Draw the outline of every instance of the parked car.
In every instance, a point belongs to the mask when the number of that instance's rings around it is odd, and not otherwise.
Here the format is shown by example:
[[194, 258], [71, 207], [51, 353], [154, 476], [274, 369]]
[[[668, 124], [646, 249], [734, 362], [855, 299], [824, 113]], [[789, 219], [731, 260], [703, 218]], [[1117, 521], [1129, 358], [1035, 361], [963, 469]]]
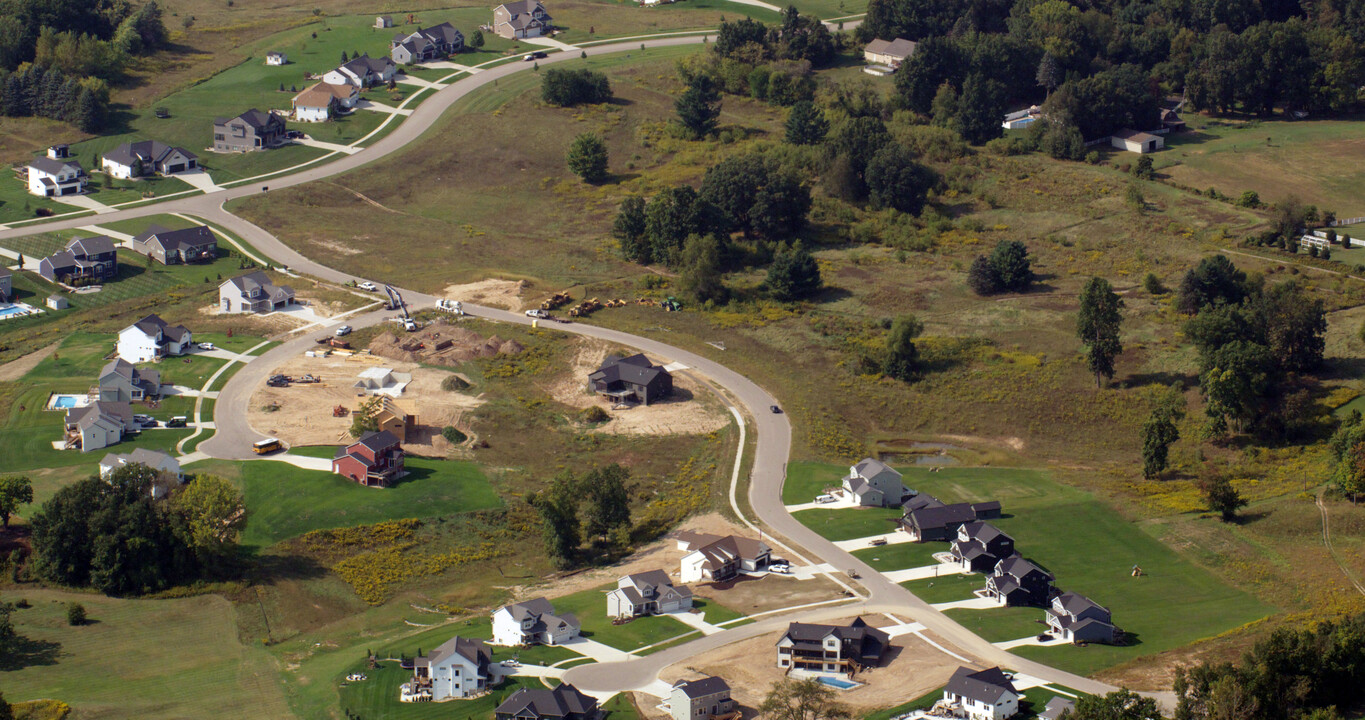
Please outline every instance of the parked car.
[[353, 330], [352, 326], [346, 325], [342, 325], [336, 329], [335, 334], [337, 337], [341, 337], [350, 334]]
[[549, 317], [549, 312], [539, 308], [534, 308], [529, 310], [525, 311], [525, 315], [528, 317], [545, 319]]
[[543, 59], [548, 57], [546, 52], [542, 51], [535, 51], [528, 54], [524, 57], [523, 61], [532, 61], [538, 59]]
[[814, 502], [819, 504], [823, 504], [835, 502], [836, 498], [832, 495], [828, 494], [821, 494], [816, 497]]
[[879, 537], [873, 539], [869, 541], [868, 545], [874, 547], [883, 546], [887, 544], [887, 539], [883, 537]]
[[500, 663], [505, 667], [521, 667], [522, 664], [516, 659], [509, 659], [504, 660]]
[[134, 422], [143, 427], [152, 426], [156, 426], [156, 420], [149, 416], [144, 414], [134, 414], [133, 417]]
[[288, 130], [286, 133], [286, 139], [298, 139], [304, 137], [304, 133], [299, 130]]
[[187, 427], [188, 418], [185, 416], [174, 416], [166, 422], [166, 427], [171, 428]]
[[773, 414], [782, 414], [783, 412], [779, 406], [775, 405], [770, 405], [770, 409]]
[[378, 290], [378, 286], [374, 283], [369, 281], [358, 283], [357, 287], [360, 289], [365, 291], [374, 292]]
[[211, 351], [216, 349], [215, 345], [210, 342], [202, 342], [197, 345], [198, 349], [204, 350]]
[[790, 571], [790, 567], [786, 565], [770, 565], [769, 570], [774, 573], [781, 574], [788, 574]]

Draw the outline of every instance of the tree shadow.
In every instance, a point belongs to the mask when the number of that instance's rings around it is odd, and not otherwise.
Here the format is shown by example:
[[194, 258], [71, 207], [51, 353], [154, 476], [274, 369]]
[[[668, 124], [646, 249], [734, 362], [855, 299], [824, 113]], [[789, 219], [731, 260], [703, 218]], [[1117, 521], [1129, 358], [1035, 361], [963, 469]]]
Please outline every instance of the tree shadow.
[[812, 298], [815, 302], [824, 303], [835, 303], [847, 299], [852, 298], [853, 294], [845, 288], [833, 286], [826, 286]]
[[21, 635], [16, 635], [8, 652], [0, 656], [0, 671], [17, 671], [28, 667], [43, 666], [51, 666], [57, 664], [61, 649], [61, 645], [55, 642], [28, 638]]
[[1365, 374], [1365, 358], [1345, 357], [1333, 357], [1325, 359], [1322, 368], [1317, 376], [1319, 380], [1325, 381], [1330, 380], [1355, 380]]
[[617, 96], [613, 96], [604, 103], [610, 105], [624, 107], [628, 107], [636, 104], [630, 99]]
[[252, 574], [254, 584], [271, 585], [285, 581], [297, 581], [317, 579], [325, 576], [328, 571], [315, 559], [307, 556], [292, 554], [258, 553], [259, 548], [243, 546], [243, 550], [254, 556], [255, 564]]
[[1191, 387], [1197, 384], [1198, 380], [1195, 374], [1161, 371], [1163, 372], [1139, 373], [1131, 374], [1113, 384], [1117, 387], [1124, 388], [1135, 388], [1153, 385], [1169, 386], [1176, 385], [1182, 388]]
[[623, 173], [609, 173], [601, 182], [593, 184], [596, 186], [611, 184], [621, 184], [641, 177], [641, 174], [636, 172], [627, 172]]

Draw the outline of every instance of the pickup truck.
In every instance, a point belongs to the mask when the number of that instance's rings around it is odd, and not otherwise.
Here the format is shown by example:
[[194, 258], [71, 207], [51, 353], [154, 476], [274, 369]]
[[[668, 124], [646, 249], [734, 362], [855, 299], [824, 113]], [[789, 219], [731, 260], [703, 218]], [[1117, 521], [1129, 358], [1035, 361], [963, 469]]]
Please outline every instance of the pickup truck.
[[379, 290], [377, 286], [374, 282], [365, 281], [358, 284], [357, 287], [362, 290], [372, 292]]
[[539, 308], [535, 308], [525, 311], [525, 315], [532, 318], [545, 319], [550, 317], [548, 312]]

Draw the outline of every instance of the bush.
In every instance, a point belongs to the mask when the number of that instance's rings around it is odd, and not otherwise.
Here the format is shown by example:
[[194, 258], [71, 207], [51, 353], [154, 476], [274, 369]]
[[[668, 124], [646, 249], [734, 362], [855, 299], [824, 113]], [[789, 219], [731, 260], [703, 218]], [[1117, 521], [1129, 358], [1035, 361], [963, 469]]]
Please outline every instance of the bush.
[[1236, 205], [1240, 207], [1253, 208], [1259, 208], [1262, 204], [1257, 192], [1248, 190], [1242, 194], [1240, 198], [1237, 200]]
[[581, 417], [584, 422], [591, 424], [596, 424], [609, 421], [611, 418], [609, 414], [599, 406], [594, 405], [587, 408], [581, 412]]
[[470, 384], [463, 378], [457, 375], [449, 375], [441, 381], [441, 388], [446, 391], [459, 391], [469, 388]]
[[611, 100], [612, 93], [608, 79], [604, 74], [585, 69], [572, 70], [551, 68], [542, 77], [542, 100], [548, 104], [563, 107], [585, 104], [603, 103]]
[[442, 435], [445, 439], [453, 444], [459, 444], [464, 442], [469, 438], [461, 431], [453, 426], [445, 426], [442, 431]]
[[1165, 294], [1167, 291], [1157, 276], [1153, 273], [1149, 272], [1145, 277], [1143, 282], [1144, 288], [1148, 294], [1155, 296]]
[[87, 612], [83, 605], [79, 603], [72, 602], [67, 604], [66, 613], [69, 626], [80, 626], [85, 625], [88, 621]]

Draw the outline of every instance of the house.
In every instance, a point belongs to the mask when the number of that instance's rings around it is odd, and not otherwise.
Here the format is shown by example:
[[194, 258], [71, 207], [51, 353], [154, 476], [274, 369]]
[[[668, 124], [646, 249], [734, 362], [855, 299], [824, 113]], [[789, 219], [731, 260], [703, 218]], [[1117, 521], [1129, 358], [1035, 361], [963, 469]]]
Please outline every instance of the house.
[[396, 437], [402, 442], [408, 442], [410, 438], [414, 438], [417, 424], [417, 416], [389, 397], [385, 396], [376, 415], [377, 429], [388, 432]]
[[596, 720], [601, 716], [596, 699], [579, 691], [570, 684], [563, 683], [552, 689], [541, 689], [521, 688], [495, 709], [495, 720]]
[[387, 487], [404, 472], [404, 460], [405, 454], [397, 437], [385, 431], [370, 431], [361, 436], [356, 442], [338, 448], [332, 462], [332, 471], [367, 487]]
[[153, 174], [170, 175], [199, 169], [197, 155], [183, 148], [170, 146], [155, 140], [122, 143], [101, 156], [101, 168], [114, 178], [129, 179]]
[[1071, 711], [1074, 715], [1075, 709], [1075, 701], [1070, 698], [1058, 695], [1051, 698], [1047, 703], [1042, 711], [1038, 715], [1039, 720], [1058, 720], [1064, 712]]
[[509, 39], [519, 39], [544, 35], [553, 31], [551, 20], [542, 3], [537, 0], [520, 0], [497, 6], [494, 10], [493, 31], [500, 36]]
[[463, 699], [487, 690], [491, 655], [483, 640], [461, 638], [456, 635], [427, 654], [416, 657], [413, 664], [414, 683], [420, 691], [429, 692], [432, 700], [438, 702], [451, 699]]
[[409, 34], [398, 33], [391, 40], [391, 60], [398, 65], [422, 62], [445, 57], [461, 51], [464, 45], [464, 35], [448, 22], [431, 27], [419, 29]]
[[353, 387], [371, 395], [386, 395], [394, 398], [398, 397], [412, 380], [412, 374], [395, 372], [388, 368], [377, 367], [366, 369], [359, 374], [359, 379]]
[[132, 411], [128, 402], [113, 402], [95, 401], [84, 407], [68, 409], [64, 420], [66, 447], [76, 447], [85, 452], [101, 449], [116, 444], [121, 441], [125, 433], [133, 429]]
[[26, 172], [29, 193], [37, 196], [54, 197], [84, 193], [88, 183], [88, 176], [79, 162], [70, 158], [68, 145], [54, 145], [48, 149], [46, 157], [35, 158], [28, 163]]
[[396, 72], [396, 65], [389, 57], [371, 58], [367, 53], [349, 61], [323, 75], [322, 79], [324, 83], [336, 85], [352, 85], [362, 89], [390, 82]]
[[949, 541], [956, 537], [958, 530], [962, 525], [980, 519], [999, 516], [999, 503], [994, 501], [986, 503], [959, 503], [946, 505], [933, 498], [923, 498], [917, 497], [908, 502], [913, 508], [906, 511], [900, 521], [901, 527], [915, 542], [938, 541]]
[[848, 627], [800, 623], [791, 623], [777, 644], [777, 666], [786, 670], [821, 675], [836, 675], [851, 676], [864, 667], [876, 667], [890, 643], [889, 634], [869, 626], [859, 616]]
[[281, 66], [287, 64], [287, 56], [285, 53], [274, 51], [269, 51], [266, 56], [266, 64], [270, 66]]
[[613, 618], [634, 617], [675, 612], [691, 609], [693, 604], [693, 593], [686, 585], [675, 587], [663, 570], [652, 570], [619, 578], [617, 588], [607, 593], [607, 615]]
[[896, 38], [893, 42], [875, 38], [865, 46], [864, 56], [867, 63], [887, 66], [893, 68], [898, 68], [900, 64], [913, 55], [917, 46], [916, 42], [901, 38]]
[[737, 704], [731, 697], [731, 691], [727, 682], [720, 677], [709, 676], [697, 680], [676, 682], [672, 687], [668, 700], [669, 711], [673, 720], [705, 720], [722, 717], [736, 712]]
[[356, 107], [360, 99], [358, 86], [349, 84], [333, 84], [321, 82], [307, 88], [291, 100], [295, 120], [302, 122], [323, 122], [338, 114]]
[[210, 228], [200, 225], [188, 228], [172, 230], [154, 224], [133, 238], [132, 247], [134, 251], [151, 257], [165, 265], [198, 262], [210, 262], [217, 259], [217, 238]]
[[286, 307], [294, 302], [295, 292], [290, 286], [275, 286], [263, 272], [258, 270], [225, 281], [220, 287], [220, 307], [222, 313], [265, 313]]
[[966, 667], [960, 667], [953, 674], [944, 689], [943, 703], [955, 711], [954, 715], [972, 720], [1003, 720], [1017, 713], [1020, 695], [1009, 678], [997, 667], [975, 672]]
[[851, 467], [849, 475], [843, 478], [843, 488], [854, 498], [859, 506], [882, 507], [891, 507], [900, 505], [906, 496], [913, 493], [903, 484], [901, 474], [878, 460], [871, 458], [866, 458]]
[[117, 272], [117, 253], [113, 241], [105, 235], [83, 238], [76, 238], [66, 244], [65, 249], [39, 261], [39, 274], [49, 281], [70, 285], [100, 283], [114, 278]]
[[138, 448], [129, 453], [123, 454], [108, 453], [100, 462], [99, 468], [100, 479], [109, 480], [114, 471], [127, 465], [136, 464], [144, 465], [156, 472], [157, 478], [152, 482], [151, 495], [155, 501], [168, 496], [173, 488], [186, 482], [178, 461], [167, 453], [142, 448]]
[[12, 279], [13, 272], [7, 267], [0, 265], [0, 302], [11, 302], [13, 298]]
[[558, 616], [551, 604], [544, 596], [501, 607], [492, 614], [492, 635], [494, 645], [517, 646], [541, 644], [548, 645], [559, 645], [579, 636], [581, 624], [573, 614], [567, 613]]
[[182, 355], [191, 348], [193, 340], [191, 332], [183, 325], [172, 326], [157, 315], [151, 314], [120, 331], [116, 348], [118, 356], [123, 360], [132, 363], [141, 363], [155, 361], [164, 357]]
[[1006, 114], [1002, 123], [1002, 127], [1007, 130], [1019, 129], [1026, 127], [1036, 121], [1041, 115], [1041, 111], [1039, 107], [1035, 105], [1025, 109]]
[[955, 563], [968, 572], [991, 572], [1001, 560], [1015, 555], [1014, 539], [989, 523], [978, 521], [971, 521], [960, 526], [950, 548]]
[[53, 294], [48, 297], [45, 303], [48, 308], [55, 310], [61, 310], [69, 308], [69, 302], [64, 296]]
[[133, 402], [161, 396], [161, 377], [159, 371], [152, 369], [139, 369], [126, 360], [119, 357], [105, 364], [99, 374], [94, 395], [102, 402]]
[[681, 561], [681, 580], [685, 583], [707, 581], [726, 581], [738, 574], [765, 571], [771, 560], [771, 548], [760, 540], [736, 536], [718, 536], [684, 531], [677, 534], [679, 548], [687, 552]]
[[382, 15], [377, 17], [373, 26], [377, 29], [385, 29], [393, 27], [394, 24], [391, 16]]
[[214, 122], [214, 141], [213, 150], [221, 152], [250, 152], [278, 146], [285, 141], [287, 129], [283, 118], [272, 112], [263, 112], [253, 108], [234, 118], [217, 118]]
[[1129, 129], [1125, 129], [1115, 133], [1111, 138], [1111, 144], [1115, 148], [1141, 154], [1153, 152], [1164, 148], [1164, 139], [1158, 135]]
[[1055, 577], [1022, 557], [1017, 555], [1000, 561], [986, 581], [985, 596], [993, 598], [1002, 606], [1043, 606], [1048, 603], [1053, 591], [1052, 584]]
[[642, 353], [626, 357], [611, 354], [604, 360], [599, 368], [588, 376], [589, 386], [592, 391], [602, 396], [611, 398], [616, 402], [634, 402], [646, 405], [670, 394], [673, 388], [672, 377], [664, 367], [654, 365]]
[[1053, 634], [1061, 639], [1077, 643], [1096, 642], [1110, 644], [1115, 642], [1117, 633], [1109, 610], [1085, 596], [1070, 592], [1065, 592], [1055, 597], [1045, 612], [1046, 620]]

